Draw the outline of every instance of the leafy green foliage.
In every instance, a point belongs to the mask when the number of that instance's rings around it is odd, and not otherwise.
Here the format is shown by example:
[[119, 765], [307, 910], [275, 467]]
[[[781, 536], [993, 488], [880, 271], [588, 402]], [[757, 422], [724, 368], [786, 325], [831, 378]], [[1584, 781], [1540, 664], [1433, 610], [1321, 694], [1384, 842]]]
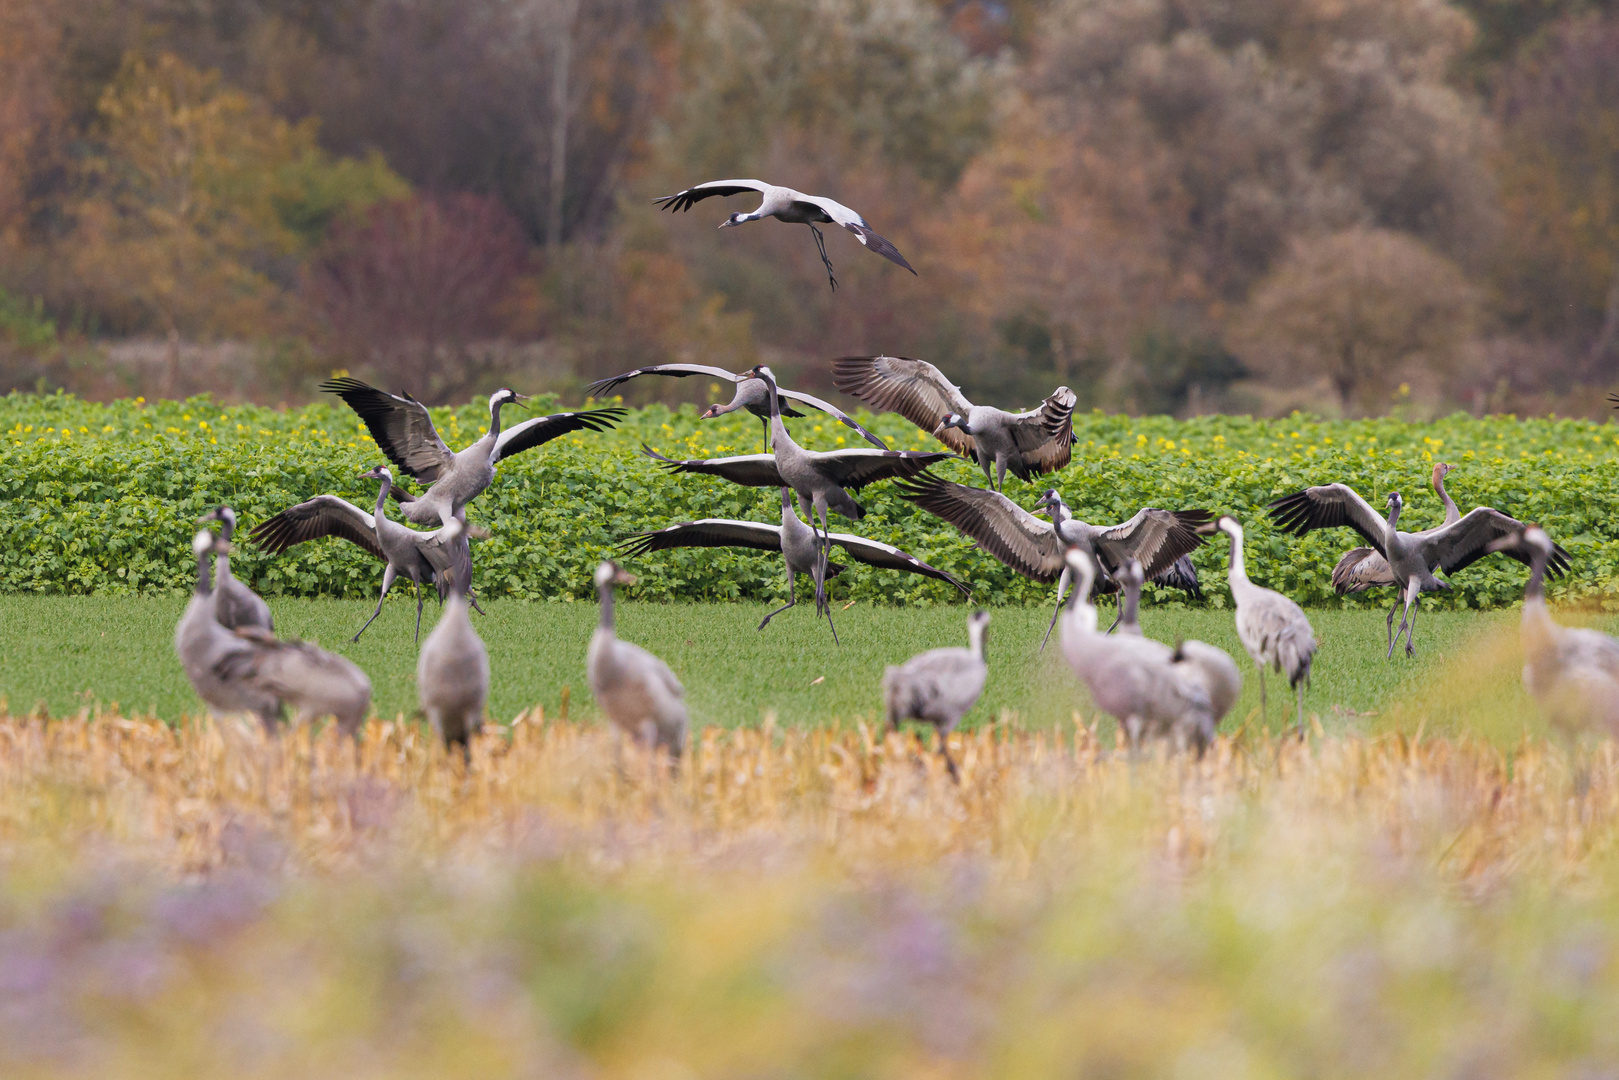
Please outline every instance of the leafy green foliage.
[[[1311, 484], [1343, 480], [1378, 506], [1391, 488], [1403, 491], [1411, 528], [1439, 523], [1438, 501], [1426, 487], [1434, 460], [1458, 464], [1448, 486], [1464, 509], [1484, 504], [1544, 525], [1573, 553], [1574, 569], [1553, 594], [1619, 609], [1619, 428], [1583, 421], [1450, 418], [1422, 425], [1393, 420], [1323, 421], [1300, 415], [1274, 420], [1213, 416], [1183, 422], [1092, 413], [1076, 417], [1075, 461], [1055, 479], [1078, 516], [1094, 522], [1123, 521], [1143, 505], [1229, 512], [1246, 523], [1250, 574], [1308, 605], [1364, 606], [1384, 603], [1382, 595], [1345, 600], [1330, 592], [1330, 567], [1359, 537], [1345, 529], [1293, 538], [1272, 530], [1262, 509], [1271, 499]], [[189, 539], [196, 517], [220, 501], [235, 506], [245, 529], [295, 502], [326, 492], [371, 507], [376, 487], [356, 477], [382, 459], [358, 418], [345, 409], [320, 404], [283, 411], [194, 400], [93, 404], [67, 396], [12, 395], [0, 400], [0, 592], [172, 594], [190, 589]], [[749, 415], [702, 423], [689, 405], [676, 412], [656, 406], [637, 411], [610, 434], [566, 437], [503, 462], [492, 488], [471, 506], [468, 518], [494, 534], [475, 548], [476, 586], [484, 595], [537, 599], [587, 599], [593, 564], [631, 533], [701, 516], [779, 520], [776, 491], [738, 488], [713, 478], [667, 476], [637, 451], [642, 440], [674, 458], [758, 452], [761, 426]], [[891, 543], [967, 580], [981, 603], [1049, 603], [1052, 588], [1019, 577], [880, 483], [859, 494], [867, 518], [833, 526]], [[786, 598], [779, 559], [721, 548], [650, 555], [636, 561], [638, 598], [712, 600]], [[329, 539], [269, 557], [240, 535], [234, 569], [267, 595], [373, 596], [383, 568], [351, 545]], [[854, 565], [834, 583], [836, 597], [908, 605], [947, 603], [956, 593], [940, 583]], [[1526, 572], [1512, 560], [1491, 556], [1454, 576], [1455, 592], [1424, 603], [1489, 608], [1518, 600]], [[482, 434], [486, 415], [481, 404], [433, 411], [446, 443], [458, 449]], [[1212, 543], [1194, 557], [1215, 605], [1226, 604], [1224, 543]], [[817, 450], [856, 445], [835, 422], [796, 420], [795, 437]], [[867, 421], [896, 448], [931, 448], [932, 440], [896, 416]], [[964, 482], [982, 482], [968, 463], [945, 463], [940, 474]], [[1009, 482], [1008, 495], [1027, 507], [1044, 485]], [[560, 408], [554, 399], [540, 399], [539, 412]]]

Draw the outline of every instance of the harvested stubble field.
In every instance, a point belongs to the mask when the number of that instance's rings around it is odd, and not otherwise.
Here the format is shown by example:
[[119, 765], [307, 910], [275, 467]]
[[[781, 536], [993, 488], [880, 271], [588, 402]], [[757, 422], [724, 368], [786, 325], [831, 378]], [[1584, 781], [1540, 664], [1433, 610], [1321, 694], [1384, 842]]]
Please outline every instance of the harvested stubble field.
[[617, 746], [606, 730], [532, 715], [478, 742], [469, 773], [410, 726], [372, 723], [361, 748], [304, 729], [272, 748], [245, 730], [120, 719], [0, 720], [0, 1072], [30, 1076], [902, 1077], [1608, 1075], [1619, 1061], [1619, 828], [1619, 756], [1611, 744], [1581, 750], [1572, 767], [1560, 751], [1528, 741], [1506, 752], [1469, 740], [1223, 737], [1203, 761], [1149, 757], [1133, 762], [1081, 725], [1030, 734], [999, 724], [954, 739], [964, 778], [958, 789], [917, 741], [856, 730], [706, 729], [673, 779]]

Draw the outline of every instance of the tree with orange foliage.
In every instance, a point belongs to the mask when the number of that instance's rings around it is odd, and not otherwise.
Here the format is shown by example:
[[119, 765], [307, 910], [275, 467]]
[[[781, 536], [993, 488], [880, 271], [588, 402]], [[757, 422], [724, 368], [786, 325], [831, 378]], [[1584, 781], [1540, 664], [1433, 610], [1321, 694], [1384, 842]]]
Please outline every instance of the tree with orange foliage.
[[1288, 256], [1259, 284], [1233, 323], [1231, 338], [1243, 360], [1285, 385], [1325, 376], [1335, 390], [1346, 413], [1357, 408], [1374, 414], [1386, 406], [1393, 383], [1402, 375], [1420, 370], [1443, 373], [1452, 369], [1475, 338], [1480, 295], [1454, 264], [1409, 235], [1388, 230], [1356, 228], [1329, 235], [1295, 241]]

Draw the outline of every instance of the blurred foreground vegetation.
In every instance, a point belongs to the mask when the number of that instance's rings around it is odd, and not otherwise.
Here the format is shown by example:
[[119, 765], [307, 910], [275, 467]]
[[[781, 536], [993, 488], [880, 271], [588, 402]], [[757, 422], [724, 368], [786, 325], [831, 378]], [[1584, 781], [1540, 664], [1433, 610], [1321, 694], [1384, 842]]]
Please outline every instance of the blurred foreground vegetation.
[[9, 1074], [36, 1076], [1049, 1077], [1055, 1075], [1343, 1076], [1604, 1075], [1619, 1062], [1618, 758], [1611, 743], [1566, 757], [1534, 741], [1503, 751], [1464, 739], [1223, 737], [1204, 760], [1125, 760], [1084, 725], [1030, 735], [1001, 725], [954, 739], [964, 783], [953, 786], [927, 747], [858, 730], [707, 730], [672, 780], [633, 754], [619, 759], [610, 732], [531, 715], [477, 743], [469, 774], [411, 728], [373, 722], [360, 749], [303, 730], [272, 748], [233, 726], [170, 728], [134, 719], [0, 720], [0, 1062]]

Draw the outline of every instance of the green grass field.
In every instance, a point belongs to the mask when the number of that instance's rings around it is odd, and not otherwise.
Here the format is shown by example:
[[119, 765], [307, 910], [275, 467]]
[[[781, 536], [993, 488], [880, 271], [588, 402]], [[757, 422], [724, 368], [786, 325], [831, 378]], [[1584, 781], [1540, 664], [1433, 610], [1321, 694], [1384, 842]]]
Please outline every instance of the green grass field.
[[[757, 724], [768, 711], [791, 725], [847, 722], [879, 716], [882, 669], [927, 648], [964, 643], [964, 607], [902, 609], [856, 604], [835, 614], [842, 644], [836, 645], [809, 605], [782, 614], [763, 633], [755, 630], [763, 604], [620, 604], [620, 634], [663, 656], [686, 683], [696, 724]], [[1392, 723], [1438, 731], [1469, 730], [1515, 740], [1538, 724], [1519, 684], [1515, 612], [1432, 612], [1420, 616], [1417, 659], [1383, 660], [1384, 617], [1368, 611], [1311, 611], [1321, 648], [1306, 706], [1328, 731], [1377, 731]], [[0, 691], [15, 712], [43, 706], [53, 716], [99, 705], [174, 719], [200, 710], [173, 654], [170, 636], [184, 604], [175, 598], [0, 597], [0, 646], [6, 658]], [[576, 717], [592, 712], [582, 660], [598, 609], [589, 603], [536, 603], [493, 600], [476, 624], [490, 651], [493, 676], [490, 714], [504, 720], [538, 704], [554, 716], [567, 686]], [[1076, 706], [1089, 718], [1089, 705], [1054, 645], [1042, 655], [1037, 649], [1050, 609], [996, 608], [988, 642], [992, 674], [984, 699], [966, 721], [969, 727], [1010, 711], [1027, 728], [1069, 723]], [[360, 601], [275, 599], [278, 633], [316, 641], [353, 659], [372, 676], [377, 714], [388, 718], [415, 709], [411, 603], [391, 602], [358, 645], [347, 640], [373, 606]], [[1211, 641], [1236, 655], [1249, 685], [1225, 726], [1239, 726], [1259, 707], [1259, 684], [1236, 639], [1229, 611], [1148, 608], [1142, 615], [1147, 634], [1171, 642], [1178, 636]], [[1272, 675], [1271, 726], [1278, 725], [1284, 686]], [[423, 621], [425, 635], [438, 613], [430, 599]], [[1611, 617], [1589, 622], [1612, 630], [1619, 622]]]

